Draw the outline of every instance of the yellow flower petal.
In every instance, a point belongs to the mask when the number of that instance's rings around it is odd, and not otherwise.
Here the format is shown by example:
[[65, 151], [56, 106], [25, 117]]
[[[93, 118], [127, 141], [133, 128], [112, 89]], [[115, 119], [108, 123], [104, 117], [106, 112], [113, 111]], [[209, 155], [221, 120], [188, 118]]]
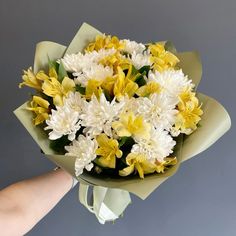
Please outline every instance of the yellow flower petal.
[[164, 45], [159, 43], [154, 43], [156, 44], [151, 44], [149, 45], [149, 49], [152, 55], [150, 58], [150, 59], [153, 64], [153, 68], [161, 72], [162, 71], [169, 68], [174, 68], [179, 61], [179, 60], [175, 55], [170, 52], [165, 50]]
[[131, 165], [127, 167], [122, 170], [119, 171], [119, 175], [122, 176], [127, 176], [133, 173], [134, 171], [134, 164]]
[[116, 36], [104, 35], [97, 35], [95, 41], [89, 44], [85, 50], [85, 51], [90, 52], [95, 50], [97, 51], [103, 48], [105, 49], [109, 49], [114, 48], [119, 50], [124, 48], [124, 46]]
[[49, 76], [47, 75], [46, 74], [43, 70], [41, 70], [36, 74], [36, 78], [41, 81], [44, 81], [49, 79]]
[[160, 93], [161, 88], [159, 84], [153, 81], [150, 82], [145, 85], [140, 87], [136, 92], [137, 95], [143, 97], [147, 97], [152, 94], [155, 93]]
[[167, 166], [172, 166], [177, 164], [177, 158], [175, 157], [168, 157], [166, 158], [165, 158], [163, 162], [159, 163], [160, 162], [156, 162], [156, 172], [159, 173], [164, 173], [167, 168]]
[[53, 77], [50, 77], [48, 80], [44, 81], [43, 86], [42, 84], [42, 89], [45, 94], [53, 98], [54, 105], [59, 106], [63, 105], [63, 97], [65, 97], [70, 91], [74, 91], [75, 89], [75, 84], [73, 80], [67, 77], [65, 77], [62, 81], [62, 83], [59, 82], [57, 78]]
[[120, 158], [122, 155], [123, 154], [121, 150], [119, 150], [119, 144], [117, 140], [110, 138], [109, 138], [104, 134], [99, 134], [96, 139], [98, 143], [98, 149], [96, 150], [96, 154], [100, 156], [96, 159], [96, 163], [101, 166], [104, 167], [115, 168], [116, 162], [116, 158]]
[[47, 119], [48, 119], [49, 115], [48, 116], [49, 110], [49, 105], [50, 105], [48, 101], [38, 96], [33, 96], [33, 98], [30, 104], [30, 107], [27, 107], [27, 109], [33, 111], [35, 113], [36, 117], [34, 119], [34, 124], [37, 125], [41, 124], [42, 123]]
[[94, 79], [90, 79], [87, 84], [85, 92], [85, 95], [86, 99], [91, 99], [91, 98], [93, 94], [98, 98], [100, 98], [100, 96], [103, 91], [101, 87], [102, 83], [102, 81], [99, 81]]
[[202, 109], [200, 104], [199, 106], [199, 102], [195, 94], [189, 88], [181, 93], [179, 97], [180, 101], [178, 105], [177, 106], [178, 112], [175, 123], [174, 130], [178, 131], [178, 130], [182, 133], [189, 134], [193, 132], [197, 127], [198, 122], [201, 120], [201, 116], [203, 113]]
[[75, 85], [75, 84], [74, 80], [67, 77], [64, 77], [63, 81], [62, 79], [62, 83], [61, 85], [63, 90], [63, 94], [66, 95], [71, 91], [74, 91]]
[[115, 84], [114, 85], [114, 94], [117, 98], [118, 99], [122, 98], [123, 96], [127, 94], [130, 98], [131, 97], [134, 95], [138, 88], [138, 85], [130, 79], [126, 78], [125, 74], [121, 68], [119, 66], [118, 68], [118, 72]]
[[54, 67], [51, 67], [49, 70], [49, 77], [59, 78], [58, 77], [57, 73]]
[[37, 78], [33, 72], [31, 66], [26, 72], [24, 69], [23, 73], [23, 77], [22, 75], [23, 82], [19, 84], [20, 89], [23, 86], [27, 86], [35, 89], [40, 91], [41, 90], [42, 82]]
[[139, 138], [148, 139], [150, 138], [150, 124], [149, 124], [144, 121], [142, 116], [137, 116], [136, 118], [132, 112], [128, 113], [125, 113], [120, 115], [120, 120], [112, 123], [112, 128], [116, 131], [117, 135], [121, 137], [128, 136], [135, 136]]
[[116, 79], [115, 77], [107, 77], [102, 83], [101, 87], [105, 90], [111, 95], [109, 96], [113, 96], [114, 94], [113, 95], [114, 86]]
[[156, 170], [156, 165], [148, 161], [144, 155], [143, 154], [135, 153], [130, 153], [126, 158], [126, 162], [128, 166], [129, 167], [124, 168], [123, 170], [119, 171], [119, 175], [124, 176], [131, 175], [129, 174], [133, 173], [135, 169], [138, 172], [139, 176], [139, 177], [143, 179], [145, 174], [150, 174], [155, 172]]

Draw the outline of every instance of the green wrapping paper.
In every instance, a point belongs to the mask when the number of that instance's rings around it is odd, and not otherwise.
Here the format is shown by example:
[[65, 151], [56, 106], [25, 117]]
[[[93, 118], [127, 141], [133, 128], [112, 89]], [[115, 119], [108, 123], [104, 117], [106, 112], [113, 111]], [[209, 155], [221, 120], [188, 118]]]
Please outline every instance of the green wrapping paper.
[[[157, 174], [147, 175], [143, 180], [137, 177], [115, 178], [102, 177], [94, 176], [86, 172], [76, 178], [84, 185], [100, 186], [104, 187], [103, 191], [107, 194], [101, 201], [100, 206], [106, 198], [106, 206], [114, 212], [120, 215], [130, 201], [129, 197], [126, 193], [126, 202], [122, 206], [118, 206], [119, 210], [113, 208], [112, 200], [114, 197], [114, 192], [109, 193], [110, 189], [120, 189], [124, 195], [126, 191], [136, 195], [143, 199], [147, 198], [157, 187], [175, 173], [179, 167], [180, 163], [193, 157], [205, 150], [221, 137], [230, 127], [231, 123], [230, 118], [226, 110], [215, 100], [203, 94], [199, 93], [197, 95], [202, 105], [203, 115], [198, 128], [190, 136], [180, 136], [177, 143], [174, 154], [178, 160], [178, 164], [169, 169], [165, 174]], [[37, 44], [34, 63], [34, 72], [37, 73], [40, 69], [47, 70], [48, 62], [48, 56], [52, 61], [62, 57], [65, 53], [69, 54], [81, 52], [87, 44], [95, 39], [96, 35], [101, 34], [98, 30], [85, 23], [81, 27], [68, 47], [52, 42], [45, 41]], [[32, 121], [33, 115], [31, 111], [26, 110], [27, 102], [14, 111], [15, 114], [48, 158], [52, 161], [75, 177], [74, 166], [76, 158], [71, 156], [57, 155], [53, 150], [49, 148], [49, 140], [47, 134], [39, 127], [34, 125]], [[197, 52], [185, 52], [177, 53], [172, 44], [168, 42], [166, 45], [171, 51], [175, 53], [180, 60], [179, 66], [183, 71], [193, 82], [197, 86], [201, 80], [202, 72], [202, 68], [200, 58]], [[87, 188], [83, 186], [83, 197], [80, 193], [80, 198], [83, 205], [90, 209], [85, 199]], [[94, 209], [96, 203], [92, 208], [101, 223], [105, 223], [99, 215], [99, 209]], [[100, 191], [98, 186], [94, 191]]]

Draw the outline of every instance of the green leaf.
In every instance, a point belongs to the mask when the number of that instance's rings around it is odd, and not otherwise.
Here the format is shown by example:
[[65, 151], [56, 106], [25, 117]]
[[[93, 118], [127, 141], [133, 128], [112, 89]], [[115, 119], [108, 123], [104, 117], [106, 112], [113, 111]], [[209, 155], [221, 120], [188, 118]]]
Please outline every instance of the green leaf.
[[59, 66], [59, 65], [54, 59], [54, 61], [50, 59], [49, 55], [48, 58], [48, 63], [49, 69], [53, 68], [57, 71], [55, 72], [58, 72]]
[[76, 87], [76, 91], [80, 92], [80, 94], [85, 95], [86, 88], [81, 86], [82, 85], [78, 85], [77, 83]]
[[119, 141], [119, 147], [123, 146], [126, 141], [128, 137], [124, 136], [126, 137], [121, 137], [121, 139]]
[[140, 87], [144, 85], [146, 85], [146, 81], [143, 76], [143, 74], [142, 74], [138, 76], [135, 81], [139, 86]]
[[58, 79], [60, 82], [65, 78], [63, 77], [68, 77], [68, 75], [66, 71], [62, 62], [62, 60], [59, 65], [58, 74]]
[[130, 152], [135, 142], [133, 138], [131, 137], [122, 137], [120, 142], [119, 145], [120, 151], [121, 149], [123, 153], [122, 158], [124, 159]]
[[142, 74], [145, 73], [145, 75], [147, 75], [150, 69], [150, 66], [148, 65], [146, 66], [141, 67], [138, 71]]
[[134, 75], [138, 74], [139, 71], [135, 68], [136, 67], [132, 65], [132, 73], [130, 74]]

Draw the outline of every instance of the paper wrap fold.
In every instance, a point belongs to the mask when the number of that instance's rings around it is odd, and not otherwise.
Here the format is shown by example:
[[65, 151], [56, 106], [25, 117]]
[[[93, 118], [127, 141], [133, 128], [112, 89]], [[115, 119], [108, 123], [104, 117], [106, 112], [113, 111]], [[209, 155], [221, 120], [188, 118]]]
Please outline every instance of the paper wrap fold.
[[[101, 178], [85, 173], [77, 178], [82, 183], [81, 188], [84, 196], [80, 192], [80, 199], [83, 205], [87, 204], [86, 208], [90, 207], [84, 197], [87, 196], [87, 185], [98, 186], [94, 188], [95, 203], [93, 202], [92, 210], [102, 224], [107, 220], [113, 220], [118, 217], [130, 202], [130, 197], [126, 194], [130, 192], [138, 196], [142, 199], [146, 198], [162, 183], [175, 173], [178, 168], [178, 164], [163, 174], [157, 174], [149, 175], [142, 179], [137, 177], [127, 178]], [[176, 148], [175, 154], [180, 163], [193, 157], [205, 150], [221, 137], [230, 127], [231, 123], [229, 115], [222, 105], [212, 98], [200, 93], [196, 94], [202, 104], [203, 115], [198, 129], [188, 136], [184, 136], [183, 140], [178, 142], [180, 146]], [[81, 27], [68, 47], [52, 42], [46, 41], [38, 43], [36, 47], [34, 66], [34, 73], [41, 69], [47, 70], [48, 62], [48, 56], [52, 61], [61, 58], [66, 53], [70, 54], [82, 51], [87, 44], [95, 39], [96, 35], [101, 34], [98, 30], [85, 23]], [[49, 140], [47, 134], [40, 127], [34, 126], [32, 121], [33, 115], [31, 111], [26, 110], [27, 102], [14, 111], [15, 114], [48, 158], [52, 161], [75, 177], [74, 167], [75, 157], [61, 155], [57, 155], [54, 151], [49, 148]], [[179, 66], [183, 71], [193, 82], [197, 86], [201, 80], [202, 72], [202, 68], [200, 58], [197, 52], [187, 52], [175, 53], [180, 60]], [[126, 201], [121, 203], [115, 210], [113, 206], [117, 203], [110, 201], [115, 199], [114, 195], [120, 194]], [[107, 219], [103, 215], [104, 208], [107, 215]]]

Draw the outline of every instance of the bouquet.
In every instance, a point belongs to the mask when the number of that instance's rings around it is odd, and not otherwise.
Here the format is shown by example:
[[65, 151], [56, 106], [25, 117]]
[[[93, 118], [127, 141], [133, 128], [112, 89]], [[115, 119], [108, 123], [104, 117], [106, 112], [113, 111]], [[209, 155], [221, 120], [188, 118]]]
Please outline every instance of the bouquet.
[[[230, 126], [230, 119], [225, 109], [214, 100], [204, 95], [195, 92], [201, 77], [201, 64], [197, 52], [178, 53], [171, 42], [166, 41], [146, 44], [103, 34], [87, 24], [83, 24], [70, 45], [66, 47], [52, 42], [42, 42], [37, 45], [34, 66], [23, 72], [23, 81], [19, 86], [26, 86], [36, 89], [30, 100], [17, 109], [15, 113], [38, 144], [43, 152], [54, 162], [80, 181], [80, 188], [79, 195], [81, 203], [97, 216], [100, 223], [117, 219], [123, 212], [131, 201], [129, 191], [144, 199], [165, 180], [176, 172], [181, 162], [204, 150], [225, 133]], [[93, 186], [93, 203], [88, 203], [87, 198], [89, 186]]]

